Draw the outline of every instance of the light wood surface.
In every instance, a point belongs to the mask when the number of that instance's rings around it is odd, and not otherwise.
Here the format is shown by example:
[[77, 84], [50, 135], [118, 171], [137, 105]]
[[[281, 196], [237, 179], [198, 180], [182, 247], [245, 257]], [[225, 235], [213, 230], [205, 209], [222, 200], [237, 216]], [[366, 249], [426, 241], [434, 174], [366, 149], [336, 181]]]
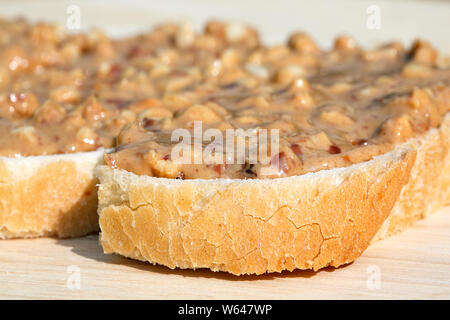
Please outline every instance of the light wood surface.
[[[450, 207], [439, 212], [402, 233], [374, 244], [354, 263], [337, 269], [329, 268], [315, 273], [311, 271], [298, 271], [264, 275], [237, 277], [223, 273], [215, 273], [205, 270], [173, 270], [112, 255], [103, 255], [97, 236], [63, 240], [49, 239], [12, 240], [0, 241], [0, 298], [5, 299], [27, 298], [96, 299], [116, 298], [125, 299], [325, 299], [335, 298], [350, 299], [389, 299], [393, 298], [436, 299], [450, 299]], [[79, 289], [73, 286], [79, 278]]]

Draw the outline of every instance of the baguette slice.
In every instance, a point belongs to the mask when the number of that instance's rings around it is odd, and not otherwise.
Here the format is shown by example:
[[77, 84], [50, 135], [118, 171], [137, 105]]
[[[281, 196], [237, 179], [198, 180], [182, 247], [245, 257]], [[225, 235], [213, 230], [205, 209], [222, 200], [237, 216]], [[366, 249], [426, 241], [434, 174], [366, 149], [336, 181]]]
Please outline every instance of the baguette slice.
[[423, 136], [399, 145], [392, 151], [366, 162], [341, 168], [285, 178], [260, 180], [235, 180], [229, 179], [207, 180], [179, 180], [142, 176], [101, 165], [96, 171], [101, 183], [99, 187], [99, 206], [101, 241], [105, 253], [117, 253], [127, 257], [175, 268], [208, 268], [214, 271], [225, 271], [237, 275], [300, 269], [319, 269], [330, 265], [336, 267], [351, 262], [361, 255], [371, 242], [398, 232], [417, 220], [450, 202], [450, 161], [449, 157], [450, 115], [447, 116], [439, 129], [431, 129]]
[[97, 198], [97, 180], [94, 175], [94, 168], [102, 160], [103, 149], [91, 152], [57, 155], [32, 156], [20, 158], [14, 158], [0, 157], [0, 239], [13, 238], [27, 238], [44, 236], [69, 237], [81, 236], [98, 231]]

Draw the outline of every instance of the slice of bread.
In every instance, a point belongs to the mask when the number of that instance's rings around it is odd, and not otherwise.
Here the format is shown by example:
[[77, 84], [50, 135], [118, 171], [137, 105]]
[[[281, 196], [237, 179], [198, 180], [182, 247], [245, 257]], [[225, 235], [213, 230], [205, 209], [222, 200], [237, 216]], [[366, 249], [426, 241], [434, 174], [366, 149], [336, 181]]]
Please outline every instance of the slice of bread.
[[53, 236], [62, 237], [75, 237], [98, 231], [97, 198], [97, 180], [94, 175], [94, 168], [102, 160], [103, 148], [98, 151], [72, 154], [33, 156], [18, 158], [0, 157], [0, 239], [23, 237]]
[[261, 273], [298, 269], [319, 269], [330, 265], [335, 267], [351, 262], [361, 255], [371, 242], [399, 231], [438, 208], [450, 203], [450, 163], [449, 152], [450, 130], [450, 115], [447, 115], [440, 128], [428, 130], [427, 134], [399, 145], [392, 151], [366, 162], [342, 168], [277, 179], [227, 180], [179, 180], [142, 176], [101, 165], [96, 171], [101, 183], [99, 187], [99, 206], [101, 241], [105, 253], [117, 253], [127, 257], [175, 268], [208, 268], [214, 271], [225, 271], [236, 275]]

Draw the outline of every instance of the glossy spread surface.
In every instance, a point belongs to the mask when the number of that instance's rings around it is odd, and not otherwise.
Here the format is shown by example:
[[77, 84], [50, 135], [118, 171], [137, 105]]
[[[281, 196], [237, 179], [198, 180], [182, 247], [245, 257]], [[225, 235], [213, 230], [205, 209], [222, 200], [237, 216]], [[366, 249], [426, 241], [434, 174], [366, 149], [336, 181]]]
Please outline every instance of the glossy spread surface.
[[[201, 33], [196, 33], [190, 24], [175, 25], [167, 24], [142, 35], [126, 39], [112, 40], [97, 31], [79, 35], [63, 35], [58, 28], [43, 24], [31, 26], [22, 21], [2, 21], [0, 31], [0, 155], [12, 156], [62, 153], [93, 150], [101, 146], [117, 148], [105, 157], [107, 165], [141, 174], [173, 178], [269, 178], [295, 175], [348, 165], [370, 159], [393, 148], [397, 144], [439, 126], [444, 116], [450, 109], [450, 70], [447, 63], [428, 43], [419, 41], [407, 50], [398, 43], [390, 43], [373, 50], [362, 50], [348, 37], [337, 37], [333, 50], [322, 51], [309, 36], [301, 33], [293, 34], [286, 45], [266, 46], [261, 43], [255, 30], [241, 25], [210, 22]], [[174, 129], [184, 128], [192, 132], [196, 121], [201, 121], [203, 130], [215, 128], [222, 132], [240, 128], [247, 130], [279, 129], [279, 145], [276, 157], [269, 159], [269, 164], [276, 162], [277, 171], [266, 174], [261, 169], [267, 164], [251, 163], [246, 158], [228, 163], [180, 163], [172, 159], [172, 150], [178, 143], [170, 140]], [[202, 149], [208, 145], [202, 141]]]

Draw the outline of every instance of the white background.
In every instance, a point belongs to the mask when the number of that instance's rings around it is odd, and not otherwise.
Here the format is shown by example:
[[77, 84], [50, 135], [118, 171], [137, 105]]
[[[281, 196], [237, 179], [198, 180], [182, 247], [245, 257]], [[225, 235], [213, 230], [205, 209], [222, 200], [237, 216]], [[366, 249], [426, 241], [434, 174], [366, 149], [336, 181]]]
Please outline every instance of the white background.
[[[14, 16], [21, 15], [33, 20], [40, 19], [64, 23], [67, 18], [66, 8], [71, 4], [79, 5], [81, 12], [81, 22], [83, 30], [94, 25], [106, 30], [114, 37], [148, 29], [153, 24], [168, 20], [190, 19], [199, 27], [208, 19], [213, 18], [247, 22], [257, 26], [266, 42], [273, 43], [284, 41], [290, 32], [297, 30], [308, 31], [324, 47], [330, 46], [334, 37], [342, 33], [350, 34], [365, 46], [372, 46], [383, 41], [396, 40], [408, 43], [419, 37], [430, 40], [433, 44], [445, 52], [450, 54], [450, 2], [433, 0], [399, 1], [331, 0], [327, 1], [319, 0], [204, 0], [151, 0], [147, 1], [129, 0], [53, 0], [2, 0], [0, 4], [0, 16]], [[372, 5], [378, 5], [381, 11], [381, 30], [371, 30], [366, 27], [367, 17], [366, 9]]]

